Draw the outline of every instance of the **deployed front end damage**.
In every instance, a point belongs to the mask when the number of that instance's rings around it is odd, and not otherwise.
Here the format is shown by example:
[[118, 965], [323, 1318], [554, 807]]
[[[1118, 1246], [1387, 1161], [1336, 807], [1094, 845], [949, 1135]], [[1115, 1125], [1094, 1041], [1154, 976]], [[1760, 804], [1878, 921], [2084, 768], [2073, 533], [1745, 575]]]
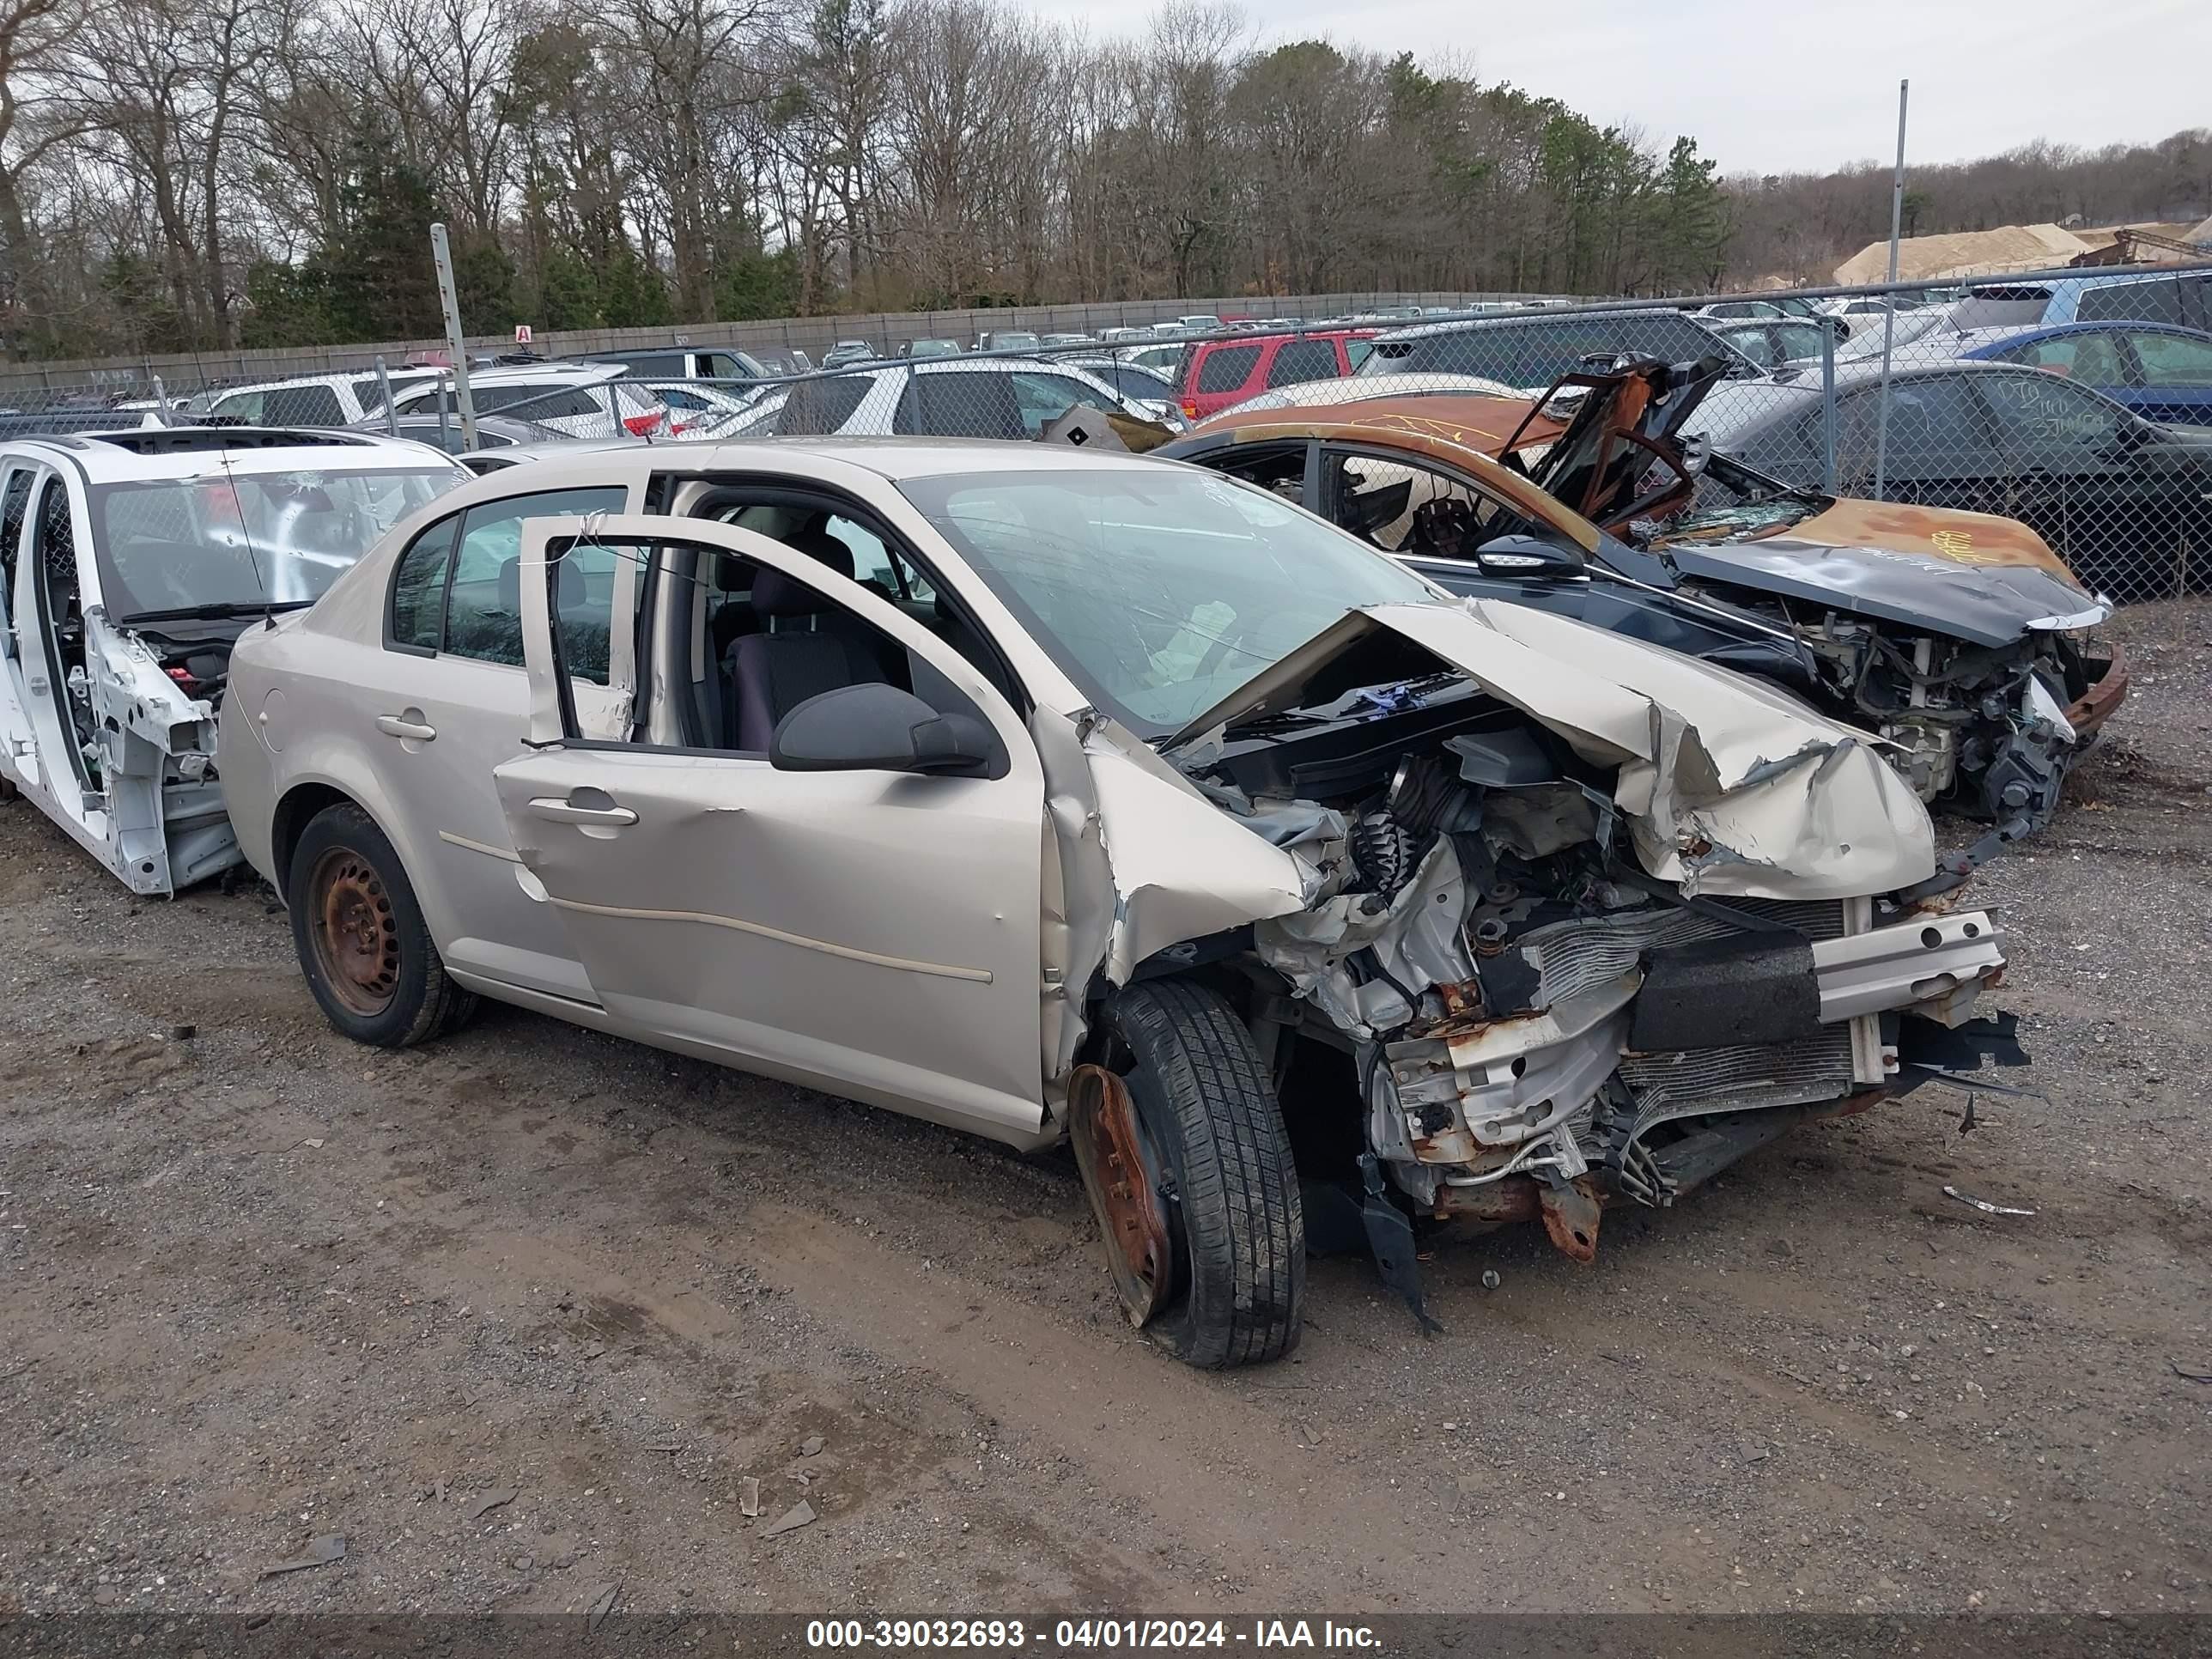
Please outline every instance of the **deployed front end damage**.
[[1589, 1260], [1607, 1202], [1662, 1206], [1796, 1122], [1863, 1109], [1943, 1067], [2019, 1059], [2004, 1019], [1975, 1018], [1976, 997], [2003, 969], [2003, 935], [1989, 913], [1898, 902], [1936, 868], [1928, 813], [1869, 740], [1744, 678], [1525, 607], [1477, 603], [1361, 610], [1155, 750], [1099, 721], [1079, 740], [1092, 796], [1068, 815], [1112, 872], [1112, 915], [1096, 935], [1094, 996], [1150, 975], [1199, 974], [1236, 985], [1279, 1092], [1316, 1042], [1350, 1060], [1342, 1112], [1360, 1121], [1354, 1168], [1300, 1174], [1331, 1179], [1391, 1281], [1419, 1309], [1410, 1231], [1415, 1218], [1491, 1224], [1541, 1218], [1563, 1250]]
[[[1795, 632], [1813, 653], [1821, 700], [1893, 742], [1894, 760], [1921, 796], [1996, 825], [1978, 854], [2045, 825], [2057, 812], [2063, 775], [2124, 698], [2130, 674], [2122, 648], [2091, 632], [2112, 617], [2110, 602], [2089, 593], [2033, 528], [2010, 518], [1921, 505], [1838, 497], [1784, 484], [1723, 453], [1694, 434], [1695, 411], [1722, 372], [1717, 362], [1674, 366], [1648, 360], [1561, 382], [1583, 393], [1565, 431], [1540, 450], [1518, 434], [1504, 447], [1515, 464], [1610, 531], [1656, 556], [1677, 592], [1730, 606]], [[1690, 505], [1696, 494], [1726, 504]]]

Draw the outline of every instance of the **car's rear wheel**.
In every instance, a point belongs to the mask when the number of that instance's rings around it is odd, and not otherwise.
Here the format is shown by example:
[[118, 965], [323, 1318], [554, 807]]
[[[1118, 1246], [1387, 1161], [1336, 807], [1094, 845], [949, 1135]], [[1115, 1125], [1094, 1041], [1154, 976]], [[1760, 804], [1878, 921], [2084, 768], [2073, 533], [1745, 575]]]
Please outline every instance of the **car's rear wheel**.
[[329, 806], [310, 821], [292, 852], [286, 893], [297, 955], [315, 999], [335, 1029], [361, 1042], [390, 1048], [412, 1046], [457, 1028], [473, 1012], [477, 999], [447, 975], [396, 851], [367, 813], [350, 803]]
[[1100, 1067], [1075, 1094], [1079, 1158], [1106, 1237], [1117, 1288], [1132, 1318], [1177, 1358], [1199, 1367], [1220, 1368], [1279, 1358], [1297, 1345], [1305, 1273], [1305, 1239], [1300, 1194], [1287, 1134], [1268, 1075], [1244, 1024], [1219, 994], [1195, 983], [1164, 979], [1126, 988], [1106, 1006]]

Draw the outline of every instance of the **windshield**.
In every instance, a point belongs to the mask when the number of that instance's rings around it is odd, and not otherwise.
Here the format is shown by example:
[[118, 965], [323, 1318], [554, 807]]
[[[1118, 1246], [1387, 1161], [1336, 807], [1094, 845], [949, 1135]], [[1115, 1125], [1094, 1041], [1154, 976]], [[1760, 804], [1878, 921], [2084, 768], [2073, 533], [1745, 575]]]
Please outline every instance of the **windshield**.
[[1389, 559], [1259, 489], [1192, 470], [1163, 467], [952, 476], [906, 480], [899, 489], [935, 525], [1095, 706], [1151, 739], [1167, 736], [1358, 606], [1434, 599], [1432, 589]]
[[118, 622], [159, 612], [301, 605], [313, 601], [398, 520], [471, 476], [465, 469], [254, 471], [219, 466], [200, 476], [104, 485], [90, 491], [94, 550], [107, 610]]

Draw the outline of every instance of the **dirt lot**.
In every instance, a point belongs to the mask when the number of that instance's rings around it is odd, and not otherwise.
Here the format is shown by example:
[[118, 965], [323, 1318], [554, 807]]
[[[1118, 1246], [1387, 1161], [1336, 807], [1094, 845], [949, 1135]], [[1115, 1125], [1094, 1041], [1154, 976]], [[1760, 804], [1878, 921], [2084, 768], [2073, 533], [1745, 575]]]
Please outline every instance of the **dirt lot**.
[[[284, 922], [260, 890], [135, 902], [20, 801], [0, 811], [0, 1608], [574, 1609], [617, 1584], [626, 1608], [890, 1612], [1575, 1609], [2212, 1609], [2212, 1135], [2199, 1092], [2212, 1060], [2212, 609], [2135, 615], [2136, 696], [2053, 830], [1978, 882], [2012, 929], [2010, 982], [2041, 1097], [1964, 1096], [1944, 1088], [1782, 1141], [1666, 1215], [1609, 1215], [1597, 1265], [1577, 1269], [1528, 1228], [1438, 1251], [1427, 1273], [1446, 1334], [1425, 1342], [1359, 1261], [1316, 1263], [1303, 1346], [1292, 1363], [1216, 1377], [1179, 1368], [1117, 1322], [1073, 1165], [1024, 1161], [946, 1132], [495, 1008], [443, 1047], [398, 1057], [351, 1047], [326, 1030], [298, 978]], [[342, 1562], [256, 1582], [323, 1534], [347, 1538]], [[2036, 1214], [1994, 1218], [1943, 1195], [1944, 1184]], [[803, 1498], [817, 1519], [771, 1538], [766, 1529]]]

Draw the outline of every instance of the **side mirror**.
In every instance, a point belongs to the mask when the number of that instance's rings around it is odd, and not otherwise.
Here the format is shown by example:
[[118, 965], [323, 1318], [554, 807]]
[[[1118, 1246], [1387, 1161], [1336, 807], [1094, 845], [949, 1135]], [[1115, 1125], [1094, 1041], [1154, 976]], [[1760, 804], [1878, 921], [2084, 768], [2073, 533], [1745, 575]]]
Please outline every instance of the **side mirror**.
[[1586, 562], [1581, 550], [1524, 534], [1510, 534], [1496, 538], [1474, 550], [1474, 562], [1486, 574], [1520, 579], [1556, 580], [1579, 577], [1586, 573]]
[[863, 770], [956, 775], [986, 775], [995, 744], [990, 730], [977, 717], [962, 713], [941, 714], [915, 696], [887, 684], [867, 684], [841, 687], [808, 699], [792, 708], [777, 725], [771, 738], [769, 757], [774, 769], [794, 771]]

